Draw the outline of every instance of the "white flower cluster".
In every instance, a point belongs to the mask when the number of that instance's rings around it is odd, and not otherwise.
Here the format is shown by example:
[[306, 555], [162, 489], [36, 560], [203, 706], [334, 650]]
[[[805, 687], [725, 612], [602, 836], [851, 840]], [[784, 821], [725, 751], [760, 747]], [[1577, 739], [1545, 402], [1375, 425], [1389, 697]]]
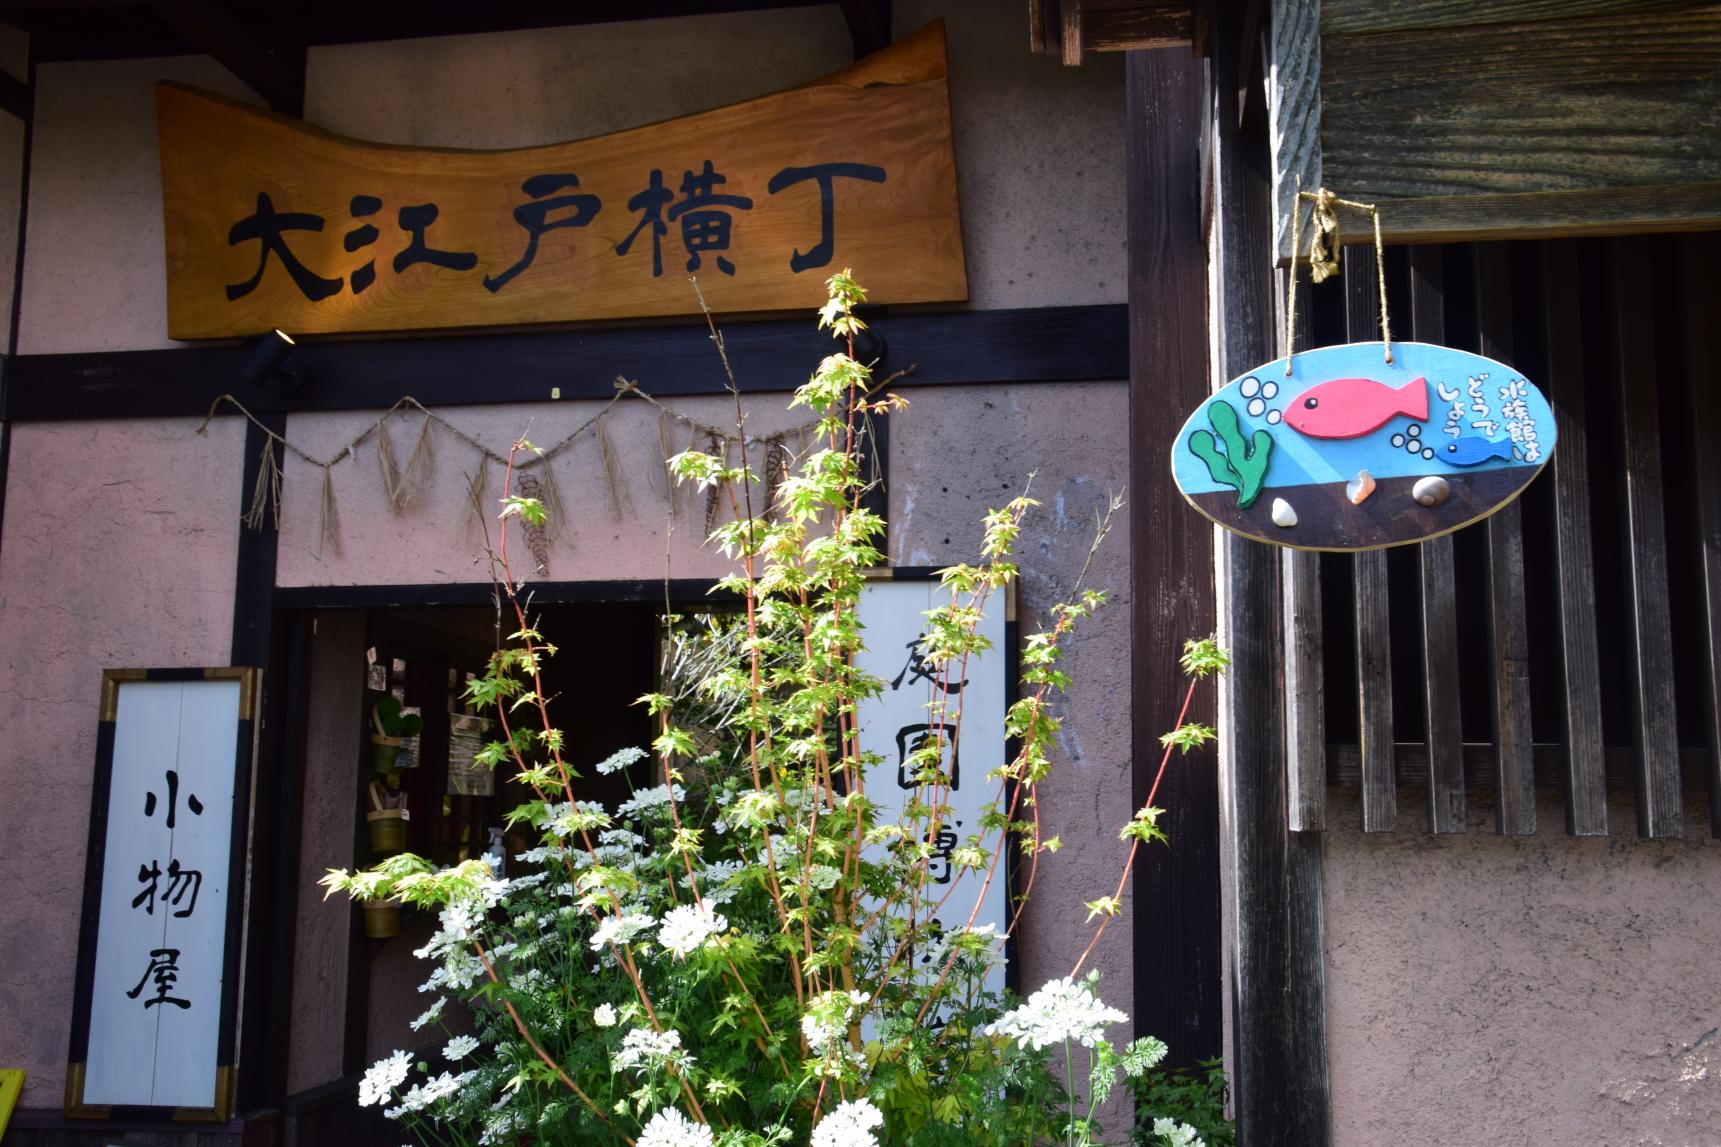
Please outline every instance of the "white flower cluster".
[[657, 1113], [644, 1127], [637, 1141], [637, 1147], [712, 1147], [714, 1140], [713, 1133], [708, 1126], [689, 1120], [676, 1108], [665, 1108]]
[[811, 1147], [878, 1147], [878, 1141], [874, 1131], [883, 1126], [884, 1116], [865, 1098], [840, 1103], [821, 1119], [812, 1132]]
[[639, 913], [608, 916], [601, 921], [588, 942], [592, 950], [599, 951], [613, 944], [625, 944], [642, 932], [651, 928], [657, 923], [650, 915]]
[[727, 918], [715, 912], [707, 902], [695, 905], [681, 905], [666, 913], [659, 929], [659, 943], [679, 957], [684, 958], [701, 947], [711, 937], [728, 929]]
[[649, 1029], [635, 1027], [623, 1037], [622, 1045], [612, 1058], [613, 1070], [647, 1069], [672, 1062], [683, 1068], [692, 1064], [694, 1058], [682, 1051], [679, 1033], [674, 1030], [655, 1032]]
[[409, 1052], [397, 1050], [368, 1069], [360, 1081], [358, 1103], [362, 1106], [370, 1106], [384, 1102], [390, 1098], [393, 1092], [407, 1077], [411, 1058]]
[[812, 1053], [822, 1055], [826, 1048], [841, 1038], [858, 1009], [866, 1004], [869, 998], [866, 993], [858, 991], [828, 991], [815, 996], [808, 1002], [809, 1010], [801, 1019], [802, 1032]]
[[446, 998], [438, 998], [434, 1004], [417, 1018], [411, 1022], [410, 1026], [413, 1031], [418, 1031], [428, 1024], [437, 1021], [440, 1017], [446, 1002]]
[[1204, 1141], [1199, 1136], [1195, 1129], [1187, 1124], [1176, 1123], [1171, 1119], [1162, 1117], [1156, 1119], [1153, 1126], [1153, 1132], [1161, 1141], [1163, 1147], [1205, 1147]]
[[593, 1021], [596, 1026], [606, 1028], [614, 1026], [618, 1019], [616, 1011], [610, 1004], [604, 1003], [593, 1010]]
[[645, 758], [647, 754], [644, 750], [637, 747], [628, 747], [617, 751], [595, 765], [596, 772], [602, 775], [613, 774]]
[[474, 1051], [480, 1046], [479, 1040], [469, 1035], [461, 1035], [453, 1038], [444, 1046], [443, 1053], [449, 1061], [457, 1061]]
[[[617, 816], [621, 818], [629, 818], [658, 808], [667, 807], [671, 796], [665, 785], [660, 784], [649, 788], [638, 791], [631, 799], [622, 803], [617, 810]], [[685, 789], [677, 783], [674, 789], [674, 799], [678, 804], [685, 799]]]
[[427, 1080], [423, 1085], [416, 1085], [400, 1097], [400, 1104], [383, 1112], [386, 1117], [397, 1120], [408, 1114], [422, 1110], [442, 1099], [455, 1093], [475, 1076], [477, 1072], [469, 1071], [454, 1076], [445, 1071], [438, 1076]]
[[1070, 1040], [1091, 1048], [1104, 1037], [1104, 1027], [1129, 1020], [1125, 1013], [1104, 1005], [1087, 986], [1065, 977], [1047, 982], [1023, 1004], [1007, 1013], [986, 1029], [987, 1034], [1016, 1038], [1019, 1047], [1039, 1049]]

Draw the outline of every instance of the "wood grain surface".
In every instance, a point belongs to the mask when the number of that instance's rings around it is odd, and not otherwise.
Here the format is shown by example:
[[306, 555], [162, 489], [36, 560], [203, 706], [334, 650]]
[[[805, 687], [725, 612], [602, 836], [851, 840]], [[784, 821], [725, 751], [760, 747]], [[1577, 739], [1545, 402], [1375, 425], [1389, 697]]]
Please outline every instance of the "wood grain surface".
[[[167, 258], [169, 334], [182, 339], [240, 336], [276, 327], [293, 334], [559, 322], [696, 313], [700, 307], [686, 277], [694, 272], [711, 307], [720, 312], [814, 309], [824, 300], [824, 278], [848, 266], [879, 303], [962, 300], [966, 289], [942, 24], [934, 24], [880, 53], [820, 81], [729, 107], [580, 142], [499, 152], [388, 146], [346, 139], [304, 123], [170, 83], [157, 86]], [[449, 254], [438, 263], [413, 256], [415, 225], [425, 247]], [[819, 178], [805, 170], [835, 164], [856, 165]], [[302, 263], [305, 275], [289, 275], [283, 252]], [[701, 200], [701, 192], [740, 197], [745, 203]], [[296, 226], [265, 242], [288, 213]], [[707, 164], [725, 181], [698, 184]], [[273, 212], [274, 225], [239, 226]]]

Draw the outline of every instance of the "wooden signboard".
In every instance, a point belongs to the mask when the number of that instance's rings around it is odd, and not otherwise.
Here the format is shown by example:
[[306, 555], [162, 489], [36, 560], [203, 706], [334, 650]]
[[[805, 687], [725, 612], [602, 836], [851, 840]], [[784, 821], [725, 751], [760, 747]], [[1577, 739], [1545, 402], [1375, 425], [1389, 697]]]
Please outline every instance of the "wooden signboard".
[[499, 152], [386, 146], [347, 139], [304, 123], [171, 83], [156, 89], [166, 237], [169, 335], [180, 340], [240, 336], [278, 328], [290, 334], [441, 328], [682, 315], [700, 310], [686, 276], [694, 274], [714, 311], [813, 310], [825, 299], [824, 278], [850, 267], [878, 303], [961, 301], [967, 293], [949, 109], [943, 27], [934, 25], [823, 80], [730, 107], [579, 142]]
[[66, 1114], [76, 1117], [226, 1120], [232, 1115], [242, 904], [258, 671], [247, 667], [179, 670], [108, 670], [104, 677], [66, 1090]]
[[1260, 366], [1221, 389], [1189, 418], [1172, 447], [1172, 470], [1180, 490], [1196, 509], [1222, 526], [1258, 540], [1303, 549], [1362, 550], [1422, 541], [1478, 521], [1516, 498], [1547, 462], [1555, 446], [1556, 424], [1550, 407], [1538, 389], [1514, 369], [1480, 355], [1430, 344], [1393, 342], [1390, 365], [1381, 342], [1368, 342], [1298, 352], [1288, 376], [1283, 358]]
[[[877, 755], [880, 762], [869, 771], [864, 785], [881, 824], [896, 821], [911, 798], [949, 806], [944, 820], [928, 843], [933, 849], [918, 919], [935, 921], [933, 931], [962, 928], [981, 899], [974, 927], [993, 926], [1001, 937], [1008, 927], [1009, 893], [1007, 874], [999, 871], [984, 889], [986, 871], [957, 870], [951, 852], [977, 835], [988, 852], [998, 846], [997, 834], [984, 832], [982, 820], [986, 807], [999, 799], [999, 781], [988, 776], [1008, 762], [1004, 717], [1013, 696], [1014, 592], [992, 596], [976, 631], [992, 643], [988, 651], [970, 656], [958, 679], [927, 664], [918, 650], [927, 630], [926, 612], [950, 601], [939, 579], [894, 571], [867, 579], [857, 608], [867, 648], [856, 657], [856, 667], [884, 682], [883, 692], [858, 704], [860, 751]], [[941, 692], [952, 720], [960, 708], [960, 733], [947, 750], [939, 788], [921, 784], [907, 758], [937, 735], [927, 705]], [[916, 953], [916, 970], [937, 974], [936, 952]], [[1006, 985], [1006, 967], [1001, 963], [992, 968], [987, 987], [1000, 992]]]

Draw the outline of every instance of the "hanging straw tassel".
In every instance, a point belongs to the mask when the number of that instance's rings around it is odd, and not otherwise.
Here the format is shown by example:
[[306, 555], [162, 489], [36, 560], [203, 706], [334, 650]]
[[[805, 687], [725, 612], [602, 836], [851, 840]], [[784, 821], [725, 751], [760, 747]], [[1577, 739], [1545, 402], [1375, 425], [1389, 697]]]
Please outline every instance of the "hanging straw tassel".
[[484, 502], [487, 483], [487, 471], [490, 459], [488, 453], [481, 452], [477, 466], [468, 482], [468, 502], [474, 514], [478, 526], [482, 531], [487, 524], [486, 509]]
[[274, 529], [280, 530], [281, 471], [275, 452], [275, 440], [272, 435], [265, 439], [251, 501], [243, 520], [245, 526], [253, 530], [262, 530], [272, 508]]
[[631, 508], [627, 501], [620, 464], [604, 422], [601, 418], [595, 428], [601, 454], [612, 510], [612, 516], [617, 520], [622, 520], [630, 514]]
[[553, 540], [559, 536], [559, 530], [568, 523], [566, 504], [558, 484], [550, 456], [546, 455], [535, 467], [541, 472], [542, 486], [542, 501], [547, 513], [547, 537]]
[[673, 511], [675, 503], [676, 487], [673, 474], [669, 461], [674, 452], [671, 445], [669, 412], [660, 408], [657, 425], [661, 460], [661, 468], [659, 475], [662, 481], [661, 492]]
[[768, 521], [775, 523], [778, 519], [777, 497], [783, 484], [789, 477], [789, 451], [782, 437], [778, 436], [767, 440], [765, 445], [764, 476], [765, 515]]
[[[707, 487], [705, 513], [705, 532], [708, 537], [715, 530], [719, 515], [720, 483], [714, 483]], [[729, 447], [727, 438], [721, 438], [712, 432], [708, 437], [708, 453], [718, 458], [721, 467], [727, 468]]]
[[323, 476], [321, 486], [319, 521], [319, 543], [316, 558], [321, 561], [325, 546], [338, 556], [341, 552], [337, 512], [332, 482], [332, 463], [322, 464]]
[[387, 434], [386, 417], [377, 424], [379, 462], [384, 483], [385, 494], [393, 510], [398, 513], [404, 509], [413, 496], [422, 477], [422, 472], [431, 463], [430, 432], [432, 417], [426, 413], [404, 471], [396, 461], [392, 444]]
[[[522, 529], [528, 546], [537, 564], [536, 572], [541, 576], [547, 575], [549, 568], [548, 540], [543, 526], [522, 519]], [[522, 473], [516, 477], [516, 488], [520, 497], [543, 501], [543, 483], [536, 474]]]

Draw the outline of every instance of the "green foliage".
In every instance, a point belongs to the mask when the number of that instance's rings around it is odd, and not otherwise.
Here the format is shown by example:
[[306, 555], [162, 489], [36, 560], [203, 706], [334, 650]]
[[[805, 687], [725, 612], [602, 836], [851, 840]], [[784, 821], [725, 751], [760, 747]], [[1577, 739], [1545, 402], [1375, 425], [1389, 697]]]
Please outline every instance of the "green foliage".
[[1216, 400], [1208, 405], [1209, 420], [1225, 450], [1220, 451], [1213, 434], [1205, 430], [1196, 430], [1190, 435], [1189, 449], [1204, 461], [1214, 481], [1237, 488], [1239, 509], [1246, 509], [1256, 500], [1264, 484], [1274, 443], [1272, 435], [1266, 429], [1257, 429], [1248, 442], [1242, 435], [1236, 410], [1226, 401]]
[[[953, 902], [932, 875], [933, 840], [950, 827], [949, 792], [940, 779], [941, 747], [960, 735], [961, 706], [930, 705], [929, 721], [945, 728], [911, 758], [920, 782], [888, 816], [863, 787], [876, 757], [862, 752], [852, 723], [858, 706], [885, 686], [856, 666], [865, 643], [857, 612], [866, 569], [881, 565], [884, 523], [861, 506], [867, 488], [855, 455], [866, 415], [902, 406], [852, 354], [864, 292], [846, 272], [831, 277], [818, 324], [842, 341], [792, 400], [817, 415], [818, 441], [778, 489], [774, 515], [751, 501], [749, 467], [694, 450], [669, 460], [680, 480], [718, 491], [736, 513], [709, 537], [740, 569], [722, 584], [742, 597], [742, 607], [664, 619], [661, 684], [638, 702], [655, 726], [649, 767], [643, 748], [576, 765], [564, 753], [581, 733], [553, 726], [541, 673], [557, 649], [534, 628], [521, 588], [500, 553], [492, 555], [499, 592], [518, 624], [465, 696], [496, 716], [498, 735], [477, 754], [531, 794], [508, 815], [510, 830], [528, 842], [503, 875], [477, 860], [440, 870], [409, 854], [323, 879], [330, 891], [436, 909], [441, 927], [420, 952], [433, 963], [422, 1026], [441, 1025], [445, 1005], [471, 1007], [473, 1037], [451, 1039], [438, 1070], [390, 1057], [367, 1072], [360, 1101], [381, 1103], [426, 1143], [533, 1142], [536, 1146], [710, 1141], [660, 1133], [682, 1118], [711, 1128], [717, 1147], [800, 1146], [840, 1100], [881, 1121], [876, 1141], [912, 1147], [965, 1143], [1085, 1146], [1100, 1141], [1094, 1111], [1122, 1077], [1139, 1077], [1164, 1051], [1154, 1040], [1114, 1050], [1104, 1030], [1128, 1018], [1099, 1003], [1096, 979], [1052, 981], [1022, 1005], [987, 988], [1007, 936], [991, 927], [965, 927], [972, 904]], [[1061, 841], [1041, 836], [1034, 802], [1056, 767], [1061, 661], [1071, 633], [1104, 605], [1105, 595], [1077, 584], [1068, 599], [1045, 609], [1048, 628], [1022, 639], [1022, 696], [1005, 717], [1014, 757], [974, 763], [996, 798], [946, 851], [951, 869], [992, 881], [1012, 849], [1028, 870]], [[978, 561], [943, 570], [941, 604], [927, 612], [919, 656], [937, 677], [961, 681], [967, 660], [990, 650], [977, 625], [1018, 574], [1011, 554], [1035, 502], [1026, 491], [984, 517]], [[632, 796], [609, 807], [584, 799], [589, 774], [620, 774]], [[1123, 830], [1126, 840], [1163, 840], [1150, 807]], [[500, 516], [541, 521], [539, 502], [507, 494]], [[1102, 926], [1122, 910], [1121, 889], [1087, 904]], [[1120, 500], [1096, 523], [1096, 546]], [[1087, 1049], [1083, 1087], [1074, 1068]]]
[[1137, 1105], [1138, 1121], [1134, 1142], [1141, 1147], [1164, 1147], [1165, 1138], [1154, 1132], [1155, 1121], [1167, 1119], [1192, 1127], [1208, 1147], [1236, 1147], [1235, 1129], [1225, 1116], [1228, 1086], [1221, 1059], [1200, 1061], [1197, 1069], [1153, 1069], [1130, 1077], [1128, 1083]]

